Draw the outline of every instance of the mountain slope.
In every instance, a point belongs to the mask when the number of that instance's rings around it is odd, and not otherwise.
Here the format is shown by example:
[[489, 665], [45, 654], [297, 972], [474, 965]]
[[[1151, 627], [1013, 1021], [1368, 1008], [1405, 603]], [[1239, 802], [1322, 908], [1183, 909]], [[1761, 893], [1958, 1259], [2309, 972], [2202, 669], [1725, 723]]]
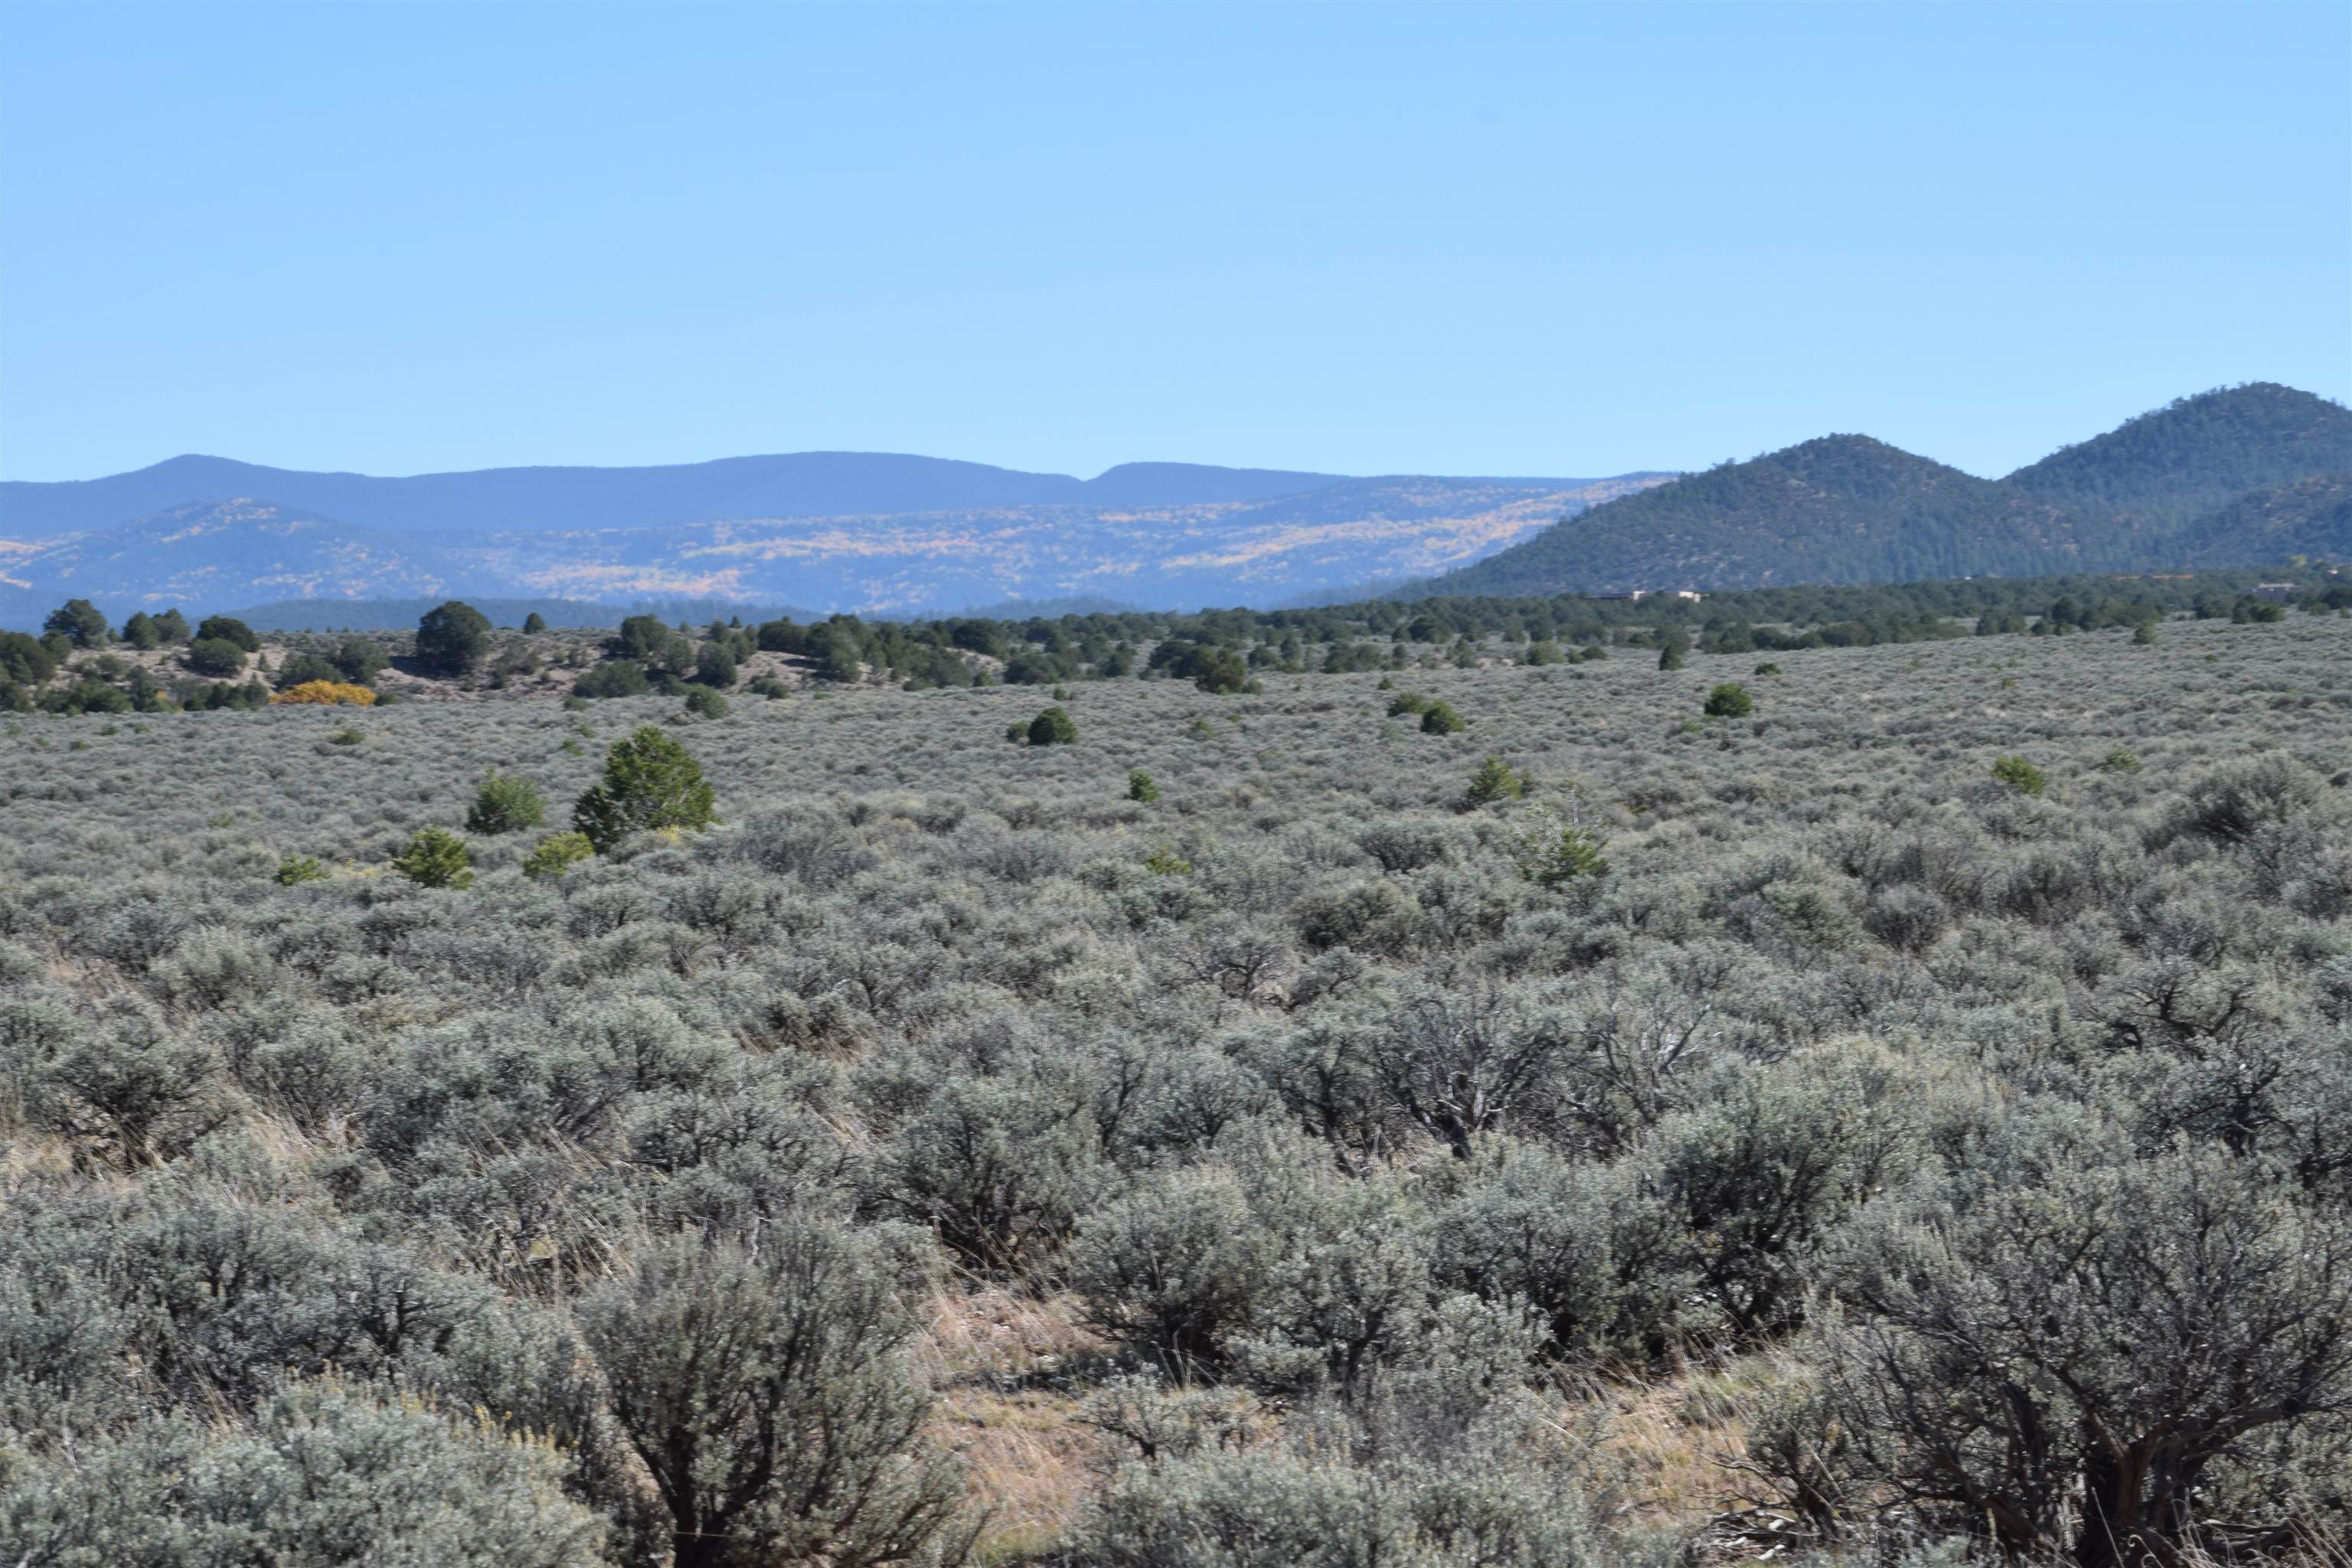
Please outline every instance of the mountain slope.
[[2184, 563], [2217, 568], [2273, 565], [2296, 554], [2324, 560], [2352, 560], [2352, 472], [2319, 476], [2250, 492], [2188, 527], [2177, 539], [2178, 558]]
[[0, 483], [0, 535], [21, 541], [102, 529], [191, 501], [247, 497], [337, 518], [354, 526], [410, 532], [622, 528], [732, 519], [880, 514], [1046, 504], [1198, 504], [1255, 500], [1328, 485], [1337, 476], [1176, 464], [1123, 464], [1089, 481], [944, 459], [887, 454], [814, 452], [721, 459], [699, 464], [633, 468], [517, 468], [393, 478], [279, 469], [202, 456], [183, 456], [130, 473], [88, 481]]
[[2179, 524], [2224, 505], [2242, 492], [2290, 483], [2321, 474], [2352, 472], [2352, 409], [2278, 384], [2258, 383], [2200, 394], [2128, 420], [2113, 431], [2069, 447], [2008, 476], [2006, 483], [2054, 502], [2098, 507], [2157, 522]]

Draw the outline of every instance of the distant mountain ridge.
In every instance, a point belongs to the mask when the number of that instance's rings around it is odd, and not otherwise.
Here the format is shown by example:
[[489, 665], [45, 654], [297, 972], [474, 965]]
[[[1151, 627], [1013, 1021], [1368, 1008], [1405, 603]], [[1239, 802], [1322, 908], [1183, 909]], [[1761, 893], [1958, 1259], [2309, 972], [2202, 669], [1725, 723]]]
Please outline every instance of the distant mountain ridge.
[[535, 468], [396, 478], [297, 472], [194, 456], [91, 482], [0, 484], [0, 625], [24, 626], [68, 597], [89, 597], [113, 615], [173, 604], [199, 612], [274, 601], [383, 599], [442, 595], [594, 603], [792, 604], [880, 616], [940, 615], [1010, 603], [1109, 602], [1146, 608], [1317, 603], [1385, 594], [1544, 595], [2271, 565], [2291, 557], [2352, 558], [2352, 411], [2303, 391], [2259, 382], [2180, 399], [2000, 478], [1981, 479], [1856, 433], [1821, 437], [1750, 460], [1681, 476], [1639, 471], [1600, 479], [1333, 474], [1167, 463], [1122, 464], [1089, 479], [890, 454], [806, 453], [641, 468]]
[[646, 598], [783, 602], [906, 615], [1016, 600], [1102, 599], [1161, 607], [1282, 597], [1361, 579], [1398, 581], [1475, 559], [1591, 503], [1669, 477], [1644, 473], [1603, 479], [1374, 478], [1166, 463], [1124, 464], [1088, 479], [892, 455], [810, 453], [656, 468], [519, 468], [397, 479], [271, 469], [213, 458], [184, 458], [99, 481], [0, 484], [0, 617], [17, 622], [66, 596], [88, 597], [119, 613], [173, 603], [201, 610], [289, 598], [404, 597], [425, 591], [625, 604]]
[[1861, 435], [1829, 436], [1606, 501], [1462, 569], [1396, 590], [1399, 594], [1533, 595], [1678, 587], [1727, 589], [1803, 583], [1872, 583], [1976, 575], [2030, 576], [2076, 571], [2265, 565], [2293, 553], [2352, 558], [2352, 526], [2344, 510], [2340, 476], [2352, 472], [2352, 410], [2275, 384], [2256, 384], [2186, 397], [1996, 480], [1981, 479]]
[[1248, 501], [1319, 488], [1343, 476], [1168, 463], [1120, 464], [1088, 480], [954, 460], [894, 454], [806, 452], [653, 467], [527, 467], [400, 477], [287, 470], [200, 455], [181, 456], [133, 472], [85, 481], [0, 481], [0, 533], [19, 541], [103, 529], [185, 502], [245, 497], [322, 514], [354, 526], [395, 531], [515, 531], [624, 528], [736, 519], [893, 514], [1054, 504], [1112, 507]]

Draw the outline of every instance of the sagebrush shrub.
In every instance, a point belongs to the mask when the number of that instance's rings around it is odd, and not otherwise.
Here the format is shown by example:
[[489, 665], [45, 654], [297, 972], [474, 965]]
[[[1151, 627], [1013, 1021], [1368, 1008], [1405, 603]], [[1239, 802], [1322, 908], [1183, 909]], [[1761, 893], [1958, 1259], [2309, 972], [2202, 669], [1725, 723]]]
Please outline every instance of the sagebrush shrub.
[[962, 1490], [957, 1466], [928, 1444], [929, 1397], [915, 1385], [903, 1354], [914, 1329], [903, 1304], [912, 1260], [903, 1238], [884, 1232], [849, 1235], [820, 1223], [789, 1219], [764, 1230], [755, 1249], [691, 1236], [642, 1241], [633, 1276], [594, 1290], [580, 1305], [583, 1331], [614, 1395], [614, 1415], [649, 1469], [669, 1523], [670, 1561], [677, 1568], [750, 1568], [780, 1562], [814, 1562], [863, 1568], [961, 1555], [953, 1523]]
[[[2153, 648], [2099, 635], [1864, 645], [1899, 622], [1812, 627], [1790, 595], [1802, 676], [1772, 688], [1771, 721], [1661, 732], [1698, 696], [1637, 660], [1513, 663], [1517, 639], [1592, 649], [1643, 623], [1573, 601], [1496, 601], [1454, 623], [1399, 604], [1326, 641], [1321, 611], [1288, 612], [1243, 659], [1272, 689], [1238, 710], [1152, 655], [1087, 616], [905, 630], [756, 633], [798, 661], [819, 641], [875, 679], [677, 728], [677, 693], [569, 711], [528, 687], [320, 719], [163, 672], [169, 712], [76, 715], [100, 654], [0, 637], [0, 667], [47, 660], [35, 710], [0, 723], [0, 1531], [66, 1523], [65, 1561], [240, 1561], [257, 1552], [533, 1563], [586, 1513], [614, 1564], [756, 1551], [762, 1562], [949, 1561], [972, 1529], [1005, 1562], [1195, 1563], [1612, 1563], [1746, 1552], [1954, 1568], [1967, 1553], [2078, 1567], [2119, 1530], [2176, 1564], [2217, 1540], [2248, 1568], [2282, 1568], [2263, 1531], [2326, 1531], [2345, 1496], [2351, 891], [2352, 625], [2316, 616], [2232, 627], [2230, 588]], [[572, 802], [639, 725], [689, 746], [739, 827], [642, 835], [603, 859], [568, 821], [471, 844], [481, 875], [457, 898], [386, 868], [424, 828], [457, 829], [492, 769]], [[1088, 710], [1083, 746], [1021, 753], [1034, 696], [935, 680], [951, 649], [988, 643]], [[1544, 794], [1460, 810], [1478, 753], [1383, 715], [1407, 679], [1463, 711]], [[2080, 802], [2019, 799], [1983, 771], [2006, 753], [2084, 773]], [[361, 1408], [289, 1421], [272, 1402], [331, 1378]], [[550, 668], [588, 669], [602, 635], [553, 629], [532, 639]], [[654, 626], [661, 668], [737, 632]], [[341, 656], [343, 637], [288, 634], [280, 673]], [[1757, 658], [1718, 626], [1693, 667], [1734, 671]], [[933, 1441], [974, 1445], [969, 1500], [947, 1483]], [[1029, 1510], [1028, 1454], [1052, 1456], [1053, 1510]], [[370, 1544], [326, 1529], [366, 1513]]]

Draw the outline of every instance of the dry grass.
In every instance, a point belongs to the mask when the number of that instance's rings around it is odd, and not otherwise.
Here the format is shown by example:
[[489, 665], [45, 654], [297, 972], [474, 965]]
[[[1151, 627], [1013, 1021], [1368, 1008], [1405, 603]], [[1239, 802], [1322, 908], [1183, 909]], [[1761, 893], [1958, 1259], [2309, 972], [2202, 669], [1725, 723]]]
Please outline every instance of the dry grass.
[[1101, 1353], [1105, 1343], [1078, 1324], [1074, 1303], [1067, 1297], [1035, 1298], [992, 1285], [958, 1284], [932, 1298], [915, 1349], [918, 1372], [939, 1394], [932, 1435], [964, 1454], [971, 1499], [990, 1516], [978, 1547], [983, 1563], [1017, 1563], [1054, 1544], [1097, 1476], [1096, 1435], [1081, 1422], [1082, 1399], [1054, 1384], [1065, 1370]]
[[[919, 1374], [940, 1395], [932, 1434], [964, 1455], [971, 1497], [991, 1517], [980, 1546], [985, 1563], [1018, 1563], [1052, 1546], [1100, 1475], [1098, 1436], [1083, 1422], [1084, 1399], [1066, 1391], [1064, 1375], [1106, 1352], [1105, 1342], [1080, 1325], [1069, 1297], [1034, 1297], [995, 1286], [963, 1281], [931, 1298], [915, 1352]], [[1659, 1380], [1587, 1384], [1563, 1393], [1562, 1431], [1591, 1433], [1611, 1521], [1633, 1531], [1689, 1534], [1723, 1508], [1737, 1489], [1723, 1462], [1738, 1454], [1746, 1433], [1735, 1408], [1743, 1369], [1694, 1369]]]
[[945, 1394], [933, 1421], [934, 1436], [962, 1451], [971, 1502], [988, 1515], [979, 1543], [982, 1563], [1015, 1563], [1054, 1544], [1098, 1476], [1097, 1436], [1080, 1422], [1081, 1401], [1071, 1394], [1044, 1392], [1001, 1394], [964, 1388]]
[[1597, 1450], [1615, 1483], [1621, 1522], [1637, 1529], [1689, 1532], [1722, 1509], [1735, 1487], [1722, 1462], [1740, 1451], [1746, 1430], [1735, 1412], [1714, 1395], [1714, 1376], [1687, 1373], [1665, 1380], [1610, 1384], [1598, 1391], [1608, 1414]]

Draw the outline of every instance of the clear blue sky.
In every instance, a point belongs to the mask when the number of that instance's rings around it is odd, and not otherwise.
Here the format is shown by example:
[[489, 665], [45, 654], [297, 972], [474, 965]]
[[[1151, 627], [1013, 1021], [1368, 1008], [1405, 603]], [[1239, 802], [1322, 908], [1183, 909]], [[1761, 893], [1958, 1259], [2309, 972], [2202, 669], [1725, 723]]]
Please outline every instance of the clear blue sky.
[[909, 451], [1084, 474], [1132, 458], [1393, 472], [1590, 474], [1704, 465], [1834, 430], [1867, 432], [1980, 472], [1998, 472], [2186, 392], [2260, 378], [2352, 397], [2352, 5], [1271, 8], [304, 5], [16, 5], [0, 13], [0, 476], [89, 478], [194, 450], [286, 466], [399, 473], [518, 463], [653, 463], [810, 447]]

